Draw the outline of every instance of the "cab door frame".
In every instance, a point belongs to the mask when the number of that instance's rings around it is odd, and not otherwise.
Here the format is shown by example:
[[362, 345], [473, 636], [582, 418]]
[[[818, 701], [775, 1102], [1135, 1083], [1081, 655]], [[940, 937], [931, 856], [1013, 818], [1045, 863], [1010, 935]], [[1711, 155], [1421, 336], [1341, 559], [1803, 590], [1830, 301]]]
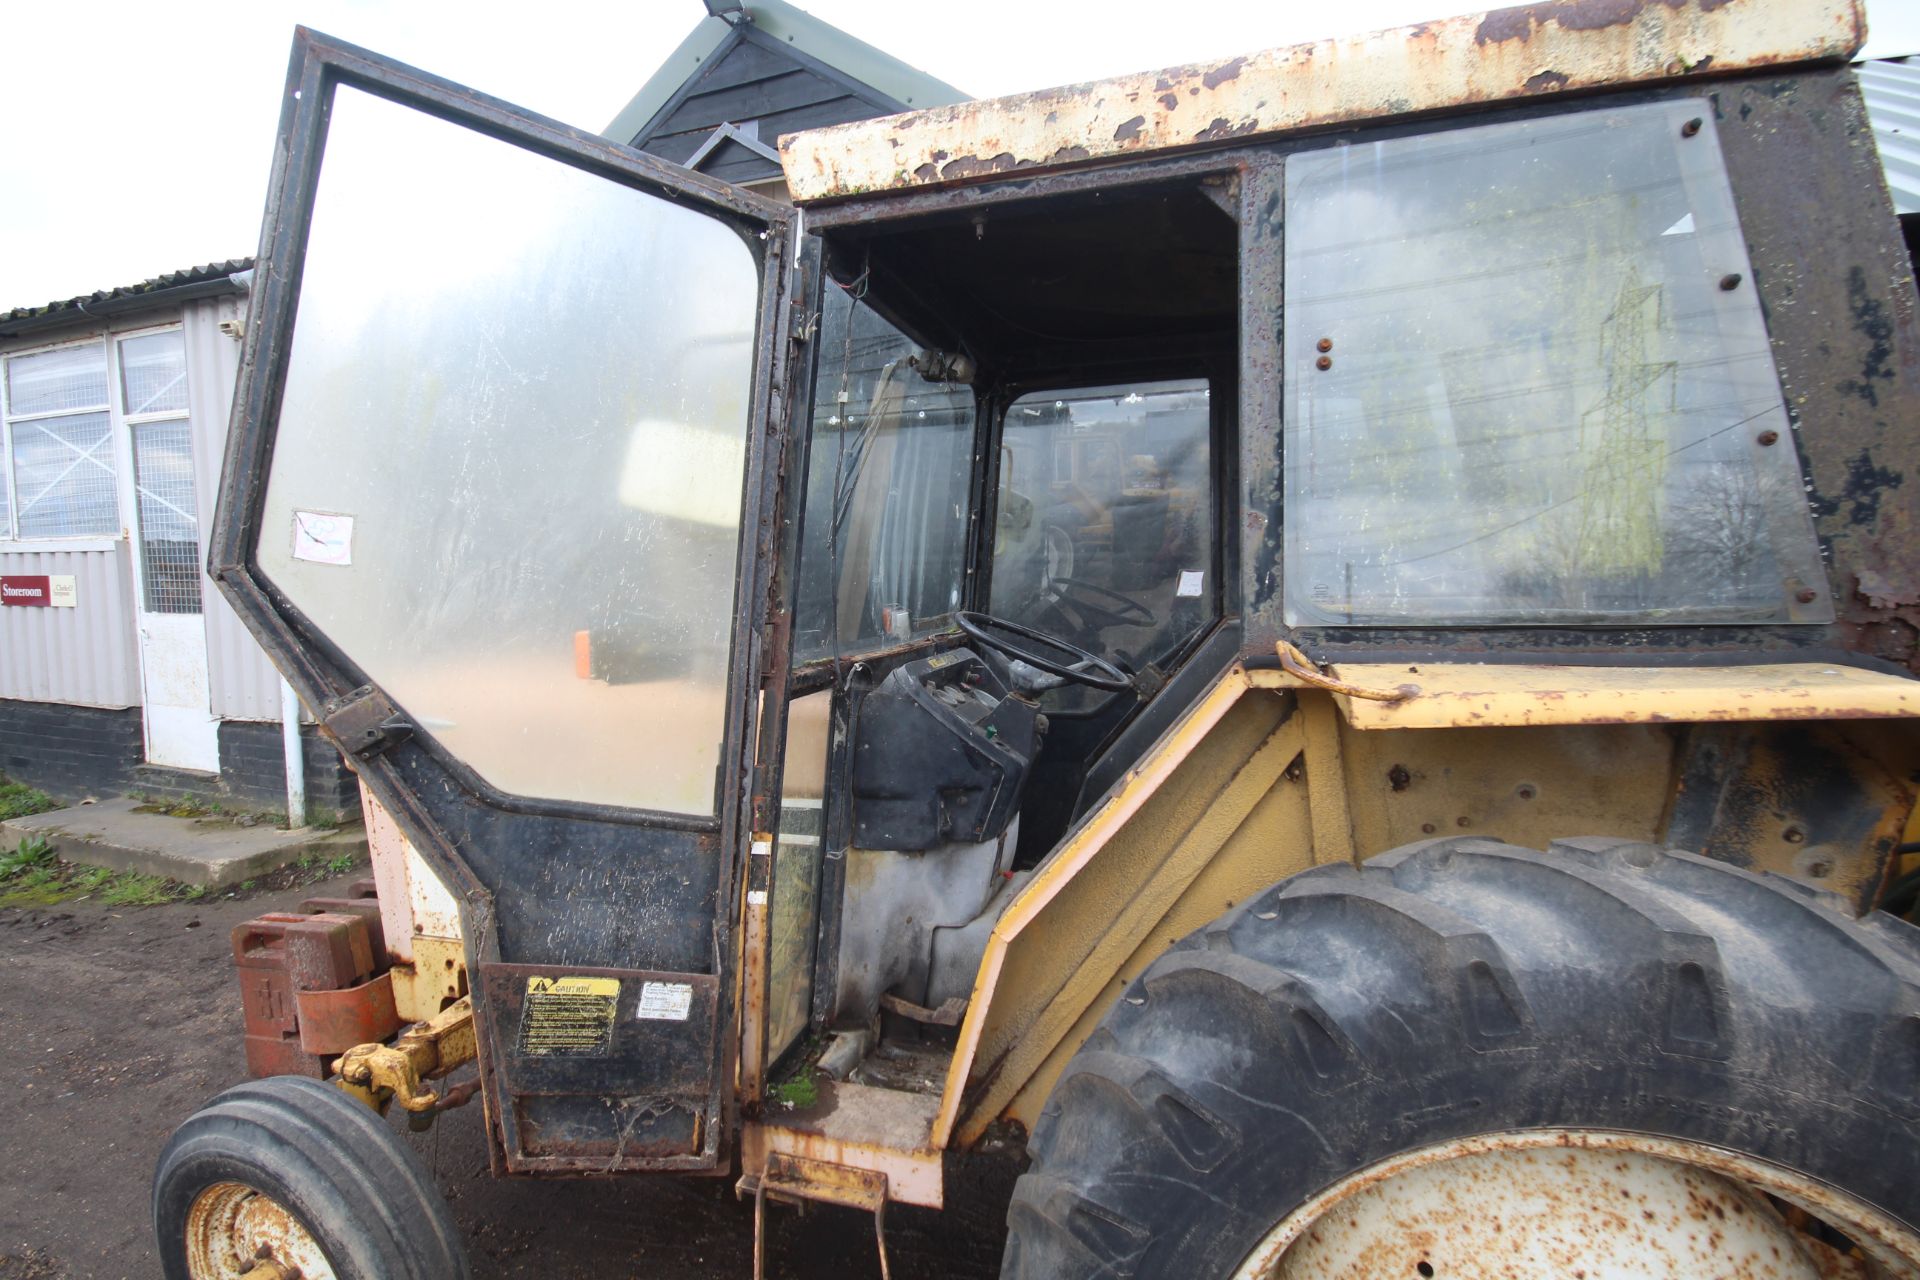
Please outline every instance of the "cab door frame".
[[[756, 715], [770, 676], [784, 689], [787, 659], [773, 579], [782, 518], [780, 472], [792, 416], [786, 391], [795, 216], [793, 210], [304, 28], [296, 31], [265, 212], [253, 306], [209, 551], [209, 572], [376, 799], [390, 812], [459, 905], [473, 989], [491, 1162], [496, 1173], [599, 1173], [645, 1169], [711, 1170], [722, 1162], [735, 1126], [734, 1076], [739, 1028], [737, 934], [752, 808], [778, 769], [754, 771]], [[692, 207], [749, 234], [757, 225], [759, 277], [732, 630], [716, 799], [712, 817], [513, 795], [494, 787], [420, 729], [262, 572], [256, 554], [333, 94], [343, 84], [616, 183]], [[630, 1061], [627, 1078], [598, 1077], [594, 1063], [569, 1072], [533, 1072], [516, 1055], [517, 984], [540, 968], [630, 980], [634, 994], [655, 978], [697, 983], [689, 1035], [706, 1020], [705, 1050], [689, 1040], [670, 1046], [679, 1076], [664, 1084]], [[514, 1108], [526, 1098], [570, 1094], [587, 1103], [616, 1093], [639, 1108], [667, 1098], [693, 1114], [687, 1142], [653, 1147], [622, 1132], [612, 1155], [588, 1142], [533, 1150]], [[602, 921], [657, 888], [660, 901], [647, 907], [685, 937], [672, 964], [609, 964], [585, 924], [566, 924], [571, 905]], [[538, 928], [513, 927], [531, 895], [529, 872], [503, 873], [522, 844], [597, 861], [611, 904], [574, 897], [546, 907]], [[527, 940], [577, 930], [548, 957]], [[520, 1095], [513, 1077], [523, 1070], [539, 1079]], [[644, 932], [650, 918], [643, 913], [623, 927]], [[623, 992], [616, 1022], [630, 1019]]]

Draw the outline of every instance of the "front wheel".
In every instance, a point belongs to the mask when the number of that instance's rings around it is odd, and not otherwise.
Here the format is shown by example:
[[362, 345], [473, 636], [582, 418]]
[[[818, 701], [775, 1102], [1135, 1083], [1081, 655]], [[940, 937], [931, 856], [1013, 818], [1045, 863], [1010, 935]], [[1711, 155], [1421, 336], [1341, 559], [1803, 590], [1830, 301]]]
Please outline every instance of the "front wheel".
[[1565, 840], [1540, 853], [1473, 838], [1410, 845], [1356, 867], [1324, 866], [1286, 880], [1175, 947], [1131, 986], [1063, 1074], [1032, 1137], [1034, 1164], [1014, 1193], [1004, 1274], [1009, 1277], [1428, 1278], [1735, 1275], [1920, 1277], [1920, 931], [1884, 915], [1854, 921], [1832, 896], [1694, 856], [1622, 840]]
[[276, 1280], [296, 1275], [303, 1280], [465, 1280], [469, 1269], [447, 1206], [426, 1170], [377, 1115], [336, 1088], [304, 1077], [272, 1077], [240, 1085], [220, 1095], [176, 1129], [159, 1158], [153, 1190], [153, 1216], [163, 1273], [167, 1280]]

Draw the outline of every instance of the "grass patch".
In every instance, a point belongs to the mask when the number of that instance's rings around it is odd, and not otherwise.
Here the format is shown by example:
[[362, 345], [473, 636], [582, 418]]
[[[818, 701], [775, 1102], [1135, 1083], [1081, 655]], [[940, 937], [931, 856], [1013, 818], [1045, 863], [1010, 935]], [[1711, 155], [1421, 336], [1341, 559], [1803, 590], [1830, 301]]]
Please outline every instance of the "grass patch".
[[0, 820], [4, 820], [46, 812], [59, 807], [58, 803], [42, 791], [11, 780], [0, 774]]
[[159, 877], [63, 862], [54, 857], [51, 846], [41, 838], [22, 841], [14, 851], [0, 856], [0, 907], [36, 907], [93, 897], [111, 906], [143, 906], [198, 900], [206, 895], [206, 889]]

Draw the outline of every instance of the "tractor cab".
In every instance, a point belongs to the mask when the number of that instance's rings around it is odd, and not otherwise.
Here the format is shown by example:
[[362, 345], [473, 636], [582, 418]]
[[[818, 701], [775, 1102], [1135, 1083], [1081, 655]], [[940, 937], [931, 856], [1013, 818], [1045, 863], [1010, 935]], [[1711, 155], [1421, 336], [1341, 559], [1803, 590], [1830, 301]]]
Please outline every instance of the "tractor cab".
[[[1628, 1013], [1543, 1027], [1601, 997], [1648, 1007], [1649, 1049], [1770, 1081], [1781, 1069], [1726, 1047], [1730, 1003], [1792, 986], [1764, 964], [1733, 974], [1761, 925], [1724, 926], [1746, 871], [1776, 871], [1832, 910], [1869, 911], [1893, 877], [1920, 775], [1913, 637], [1913, 285], [1843, 62], [1860, 44], [1854, 6], [1679, 0], [1598, 16], [1571, 0], [1155, 74], [800, 133], [781, 140], [790, 208], [304, 30], [295, 41], [211, 571], [365, 785], [402, 1012], [422, 1025], [394, 1042], [314, 1050], [351, 1094], [429, 1118], [445, 1105], [422, 1082], [474, 1060], [496, 1173], [742, 1172], [742, 1192], [864, 1206], [942, 1203], [942, 1155], [1075, 1104], [1079, 1138], [1036, 1138], [1052, 1169], [1109, 1159], [1086, 1133], [1146, 1133], [1117, 1146], [1213, 1205], [1279, 1181], [1259, 1152], [1328, 1153], [1299, 1200], [1363, 1165], [1280, 1125], [1298, 1099], [1417, 1078], [1426, 1092], [1383, 1094], [1352, 1143], [1447, 1139], [1485, 1100], [1447, 1082], [1523, 1058], [1535, 1083], [1484, 1102], [1515, 1130], [1625, 1128], [1717, 1143], [1733, 1085], [1687, 1077], [1551, 1120], [1521, 1102], [1584, 1096], [1550, 1072], [1625, 1052]], [[1126, 1274], [1150, 1246], [1162, 1274], [1255, 1274], [1296, 1239], [1263, 1201], [1208, 1238], [1203, 1269], [1159, 1220], [1124, 1166], [1023, 1182], [1009, 1275]], [[1860, 1149], [1860, 1115], [1768, 1128]], [[1425, 1045], [1469, 1064], [1427, 1080]]]

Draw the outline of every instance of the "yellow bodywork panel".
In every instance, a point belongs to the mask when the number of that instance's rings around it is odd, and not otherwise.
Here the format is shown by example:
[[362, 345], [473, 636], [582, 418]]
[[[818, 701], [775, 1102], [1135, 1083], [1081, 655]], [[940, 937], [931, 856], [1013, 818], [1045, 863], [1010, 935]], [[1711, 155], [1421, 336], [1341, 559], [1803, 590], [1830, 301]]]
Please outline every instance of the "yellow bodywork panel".
[[[1359, 701], [1280, 672], [1230, 669], [1038, 868], [992, 933], [941, 1099], [932, 1145], [971, 1144], [1004, 1115], [1031, 1127], [1060, 1073], [1124, 988], [1173, 943], [1288, 875], [1321, 863], [1362, 859], [1417, 840], [1476, 835], [1536, 849], [1564, 837], [1604, 834], [1686, 846], [1741, 867], [1779, 872], [1840, 894], [1862, 910], [1880, 890], [1914, 805], [1920, 741], [1907, 695], [1920, 684], [1853, 669], [1812, 665], [1639, 671], [1560, 667], [1388, 666], [1340, 666], [1338, 678], [1355, 685], [1420, 684], [1420, 693], [1397, 704]], [[1365, 718], [1414, 711], [1412, 725]]]
[[1427, 729], [1461, 727], [1657, 723], [1759, 722], [1789, 720], [1859, 720], [1920, 717], [1920, 680], [1838, 664], [1795, 663], [1729, 667], [1590, 667], [1476, 664], [1381, 664], [1339, 663], [1332, 672], [1342, 682], [1373, 688], [1414, 687], [1417, 691], [1393, 702], [1334, 695], [1347, 721], [1359, 729]]

